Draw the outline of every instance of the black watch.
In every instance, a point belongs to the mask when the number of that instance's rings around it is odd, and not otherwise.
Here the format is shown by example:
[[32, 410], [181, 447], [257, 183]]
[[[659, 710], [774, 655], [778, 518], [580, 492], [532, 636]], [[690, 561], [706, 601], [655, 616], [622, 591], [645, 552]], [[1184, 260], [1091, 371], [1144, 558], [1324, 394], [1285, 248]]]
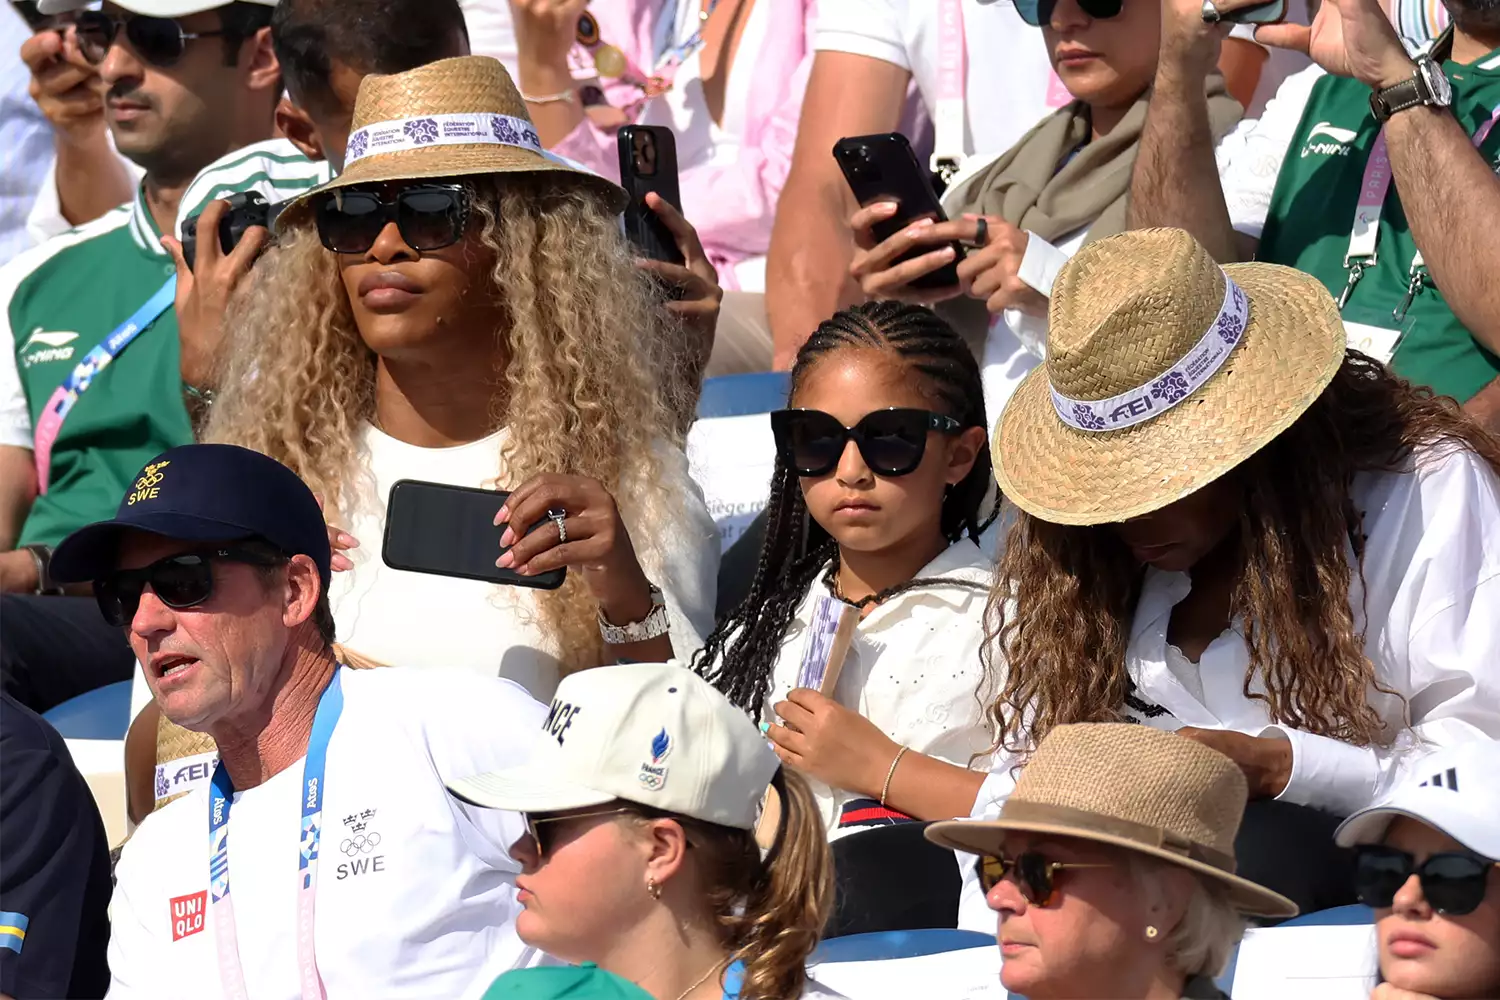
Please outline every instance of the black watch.
[[1395, 114], [1413, 107], [1422, 106], [1450, 107], [1452, 103], [1452, 88], [1440, 65], [1451, 50], [1452, 36], [1450, 27], [1427, 52], [1417, 56], [1416, 69], [1411, 79], [1371, 92], [1370, 105], [1377, 123], [1383, 125]]

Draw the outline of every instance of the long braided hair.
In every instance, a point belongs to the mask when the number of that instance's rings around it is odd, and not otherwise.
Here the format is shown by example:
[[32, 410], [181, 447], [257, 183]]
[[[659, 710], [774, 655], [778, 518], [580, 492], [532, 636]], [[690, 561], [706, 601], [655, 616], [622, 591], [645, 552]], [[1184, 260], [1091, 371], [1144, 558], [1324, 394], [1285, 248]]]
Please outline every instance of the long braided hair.
[[[777, 454], [768, 502], [765, 540], [749, 592], [741, 605], [717, 626], [695, 658], [692, 666], [739, 707], [758, 718], [768, 693], [781, 645], [796, 611], [819, 572], [838, 557], [838, 544], [808, 513], [797, 473]], [[953, 417], [964, 427], [987, 427], [979, 366], [960, 334], [929, 309], [890, 301], [863, 304], [839, 312], [821, 324], [800, 350], [791, 373], [791, 397], [795, 396], [813, 365], [840, 349], [874, 349], [888, 352], [903, 361], [923, 393], [933, 399], [934, 409]], [[998, 511], [998, 493], [987, 517], [981, 509], [991, 491], [992, 471], [988, 447], [981, 449], [969, 474], [946, 493], [940, 516], [941, 531], [952, 542], [966, 536], [976, 541]]]

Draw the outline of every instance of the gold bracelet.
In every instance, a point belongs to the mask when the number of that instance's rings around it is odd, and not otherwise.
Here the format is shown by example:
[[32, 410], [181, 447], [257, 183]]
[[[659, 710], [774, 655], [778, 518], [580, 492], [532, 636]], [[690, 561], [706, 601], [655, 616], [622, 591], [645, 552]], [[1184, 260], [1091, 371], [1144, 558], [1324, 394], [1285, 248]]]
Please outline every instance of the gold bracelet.
[[892, 780], [900, 761], [910, 748], [903, 745], [896, 754], [889, 768], [880, 797], [880, 805], [885, 808], [887, 798]]
[[522, 92], [521, 96], [526, 103], [534, 104], [563, 103], [573, 104], [576, 100], [576, 90], [570, 89], [547, 95], [530, 95]]

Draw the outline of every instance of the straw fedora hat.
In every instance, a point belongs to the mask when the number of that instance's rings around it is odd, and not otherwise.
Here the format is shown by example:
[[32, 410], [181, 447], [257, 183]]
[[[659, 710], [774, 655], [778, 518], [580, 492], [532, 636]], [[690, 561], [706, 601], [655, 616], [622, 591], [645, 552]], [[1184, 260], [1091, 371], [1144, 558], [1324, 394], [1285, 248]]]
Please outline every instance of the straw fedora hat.
[[1024, 378], [1007, 405], [991, 438], [998, 485], [1019, 508], [1047, 522], [1084, 525], [1118, 522], [1157, 510], [1206, 486], [1248, 459], [1301, 416], [1329, 384], [1345, 358], [1346, 337], [1335, 302], [1317, 278], [1291, 268], [1261, 263], [1218, 265], [1192, 237], [1178, 229], [1125, 232], [1085, 246], [1059, 273], [1050, 298], [1047, 361]]
[[1232, 903], [1243, 913], [1285, 918], [1297, 914], [1296, 903], [1235, 874], [1234, 842], [1247, 800], [1247, 783], [1240, 769], [1227, 756], [1186, 738], [1139, 724], [1092, 723], [1057, 726], [1043, 739], [1024, 768], [997, 821], [960, 820], [936, 823], [927, 828], [927, 839], [947, 848], [994, 856], [1002, 849], [1010, 830], [1082, 839], [1117, 846], [1184, 867], [1228, 887]]
[[512, 173], [551, 174], [575, 179], [584, 187], [595, 191], [612, 211], [622, 210], [628, 198], [621, 187], [545, 152], [521, 96], [502, 63], [488, 56], [466, 56], [439, 60], [400, 74], [370, 74], [361, 81], [351, 126], [344, 169], [335, 179], [290, 201], [277, 220], [278, 228], [304, 218], [309, 201], [324, 192], [355, 185], [401, 180]]

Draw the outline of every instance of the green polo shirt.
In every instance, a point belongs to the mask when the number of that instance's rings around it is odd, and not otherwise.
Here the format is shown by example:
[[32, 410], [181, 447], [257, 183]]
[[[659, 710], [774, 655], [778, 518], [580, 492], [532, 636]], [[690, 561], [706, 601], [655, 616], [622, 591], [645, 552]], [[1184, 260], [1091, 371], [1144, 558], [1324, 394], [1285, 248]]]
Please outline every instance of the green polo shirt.
[[[176, 270], [140, 193], [134, 202], [15, 258], [0, 270], [0, 364], [14, 369], [0, 372], [0, 443], [32, 449], [34, 429], [45, 404], [82, 359], [149, 300]], [[83, 525], [112, 517], [136, 472], [158, 453], [193, 440], [182, 394], [176, 313], [169, 308], [99, 373], [68, 414], [52, 450], [48, 493], [37, 498], [22, 529], [21, 542], [53, 544]], [[234, 151], [204, 169], [182, 196], [181, 219], [198, 213], [209, 200], [254, 189], [273, 203], [300, 194], [331, 177], [327, 163], [311, 163], [285, 140], [273, 140]]]
[[[1315, 83], [1278, 176], [1258, 254], [1260, 260], [1292, 266], [1318, 277], [1335, 296], [1342, 294], [1349, 277], [1344, 264], [1366, 164], [1379, 130], [1369, 106], [1370, 88], [1352, 79], [1328, 75]], [[1396, 373], [1463, 402], [1500, 374], [1500, 361], [1463, 326], [1429, 276], [1426, 287], [1411, 300], [1404, 322], [1398, 324], [1392, 315], [1408, 292], [1410, 266], [1417, 249], [1393, 178], [1385, 200], [1379, 226], [1376, 264], [1365, 272], [1348, 300], [1345, 319], [1404, 330], [1390, 365]], [[1474, 134], [1500, 104], [1500, 54], [1499, 50], [1467, 66], [1447, 61], [1442, 66], [1454, 89], [1453, 112], [1467, 133]], [[1500, 128], [1495, 128], [1479, 148], [1487, 163], [1495, 164], [1500, 150]]]

